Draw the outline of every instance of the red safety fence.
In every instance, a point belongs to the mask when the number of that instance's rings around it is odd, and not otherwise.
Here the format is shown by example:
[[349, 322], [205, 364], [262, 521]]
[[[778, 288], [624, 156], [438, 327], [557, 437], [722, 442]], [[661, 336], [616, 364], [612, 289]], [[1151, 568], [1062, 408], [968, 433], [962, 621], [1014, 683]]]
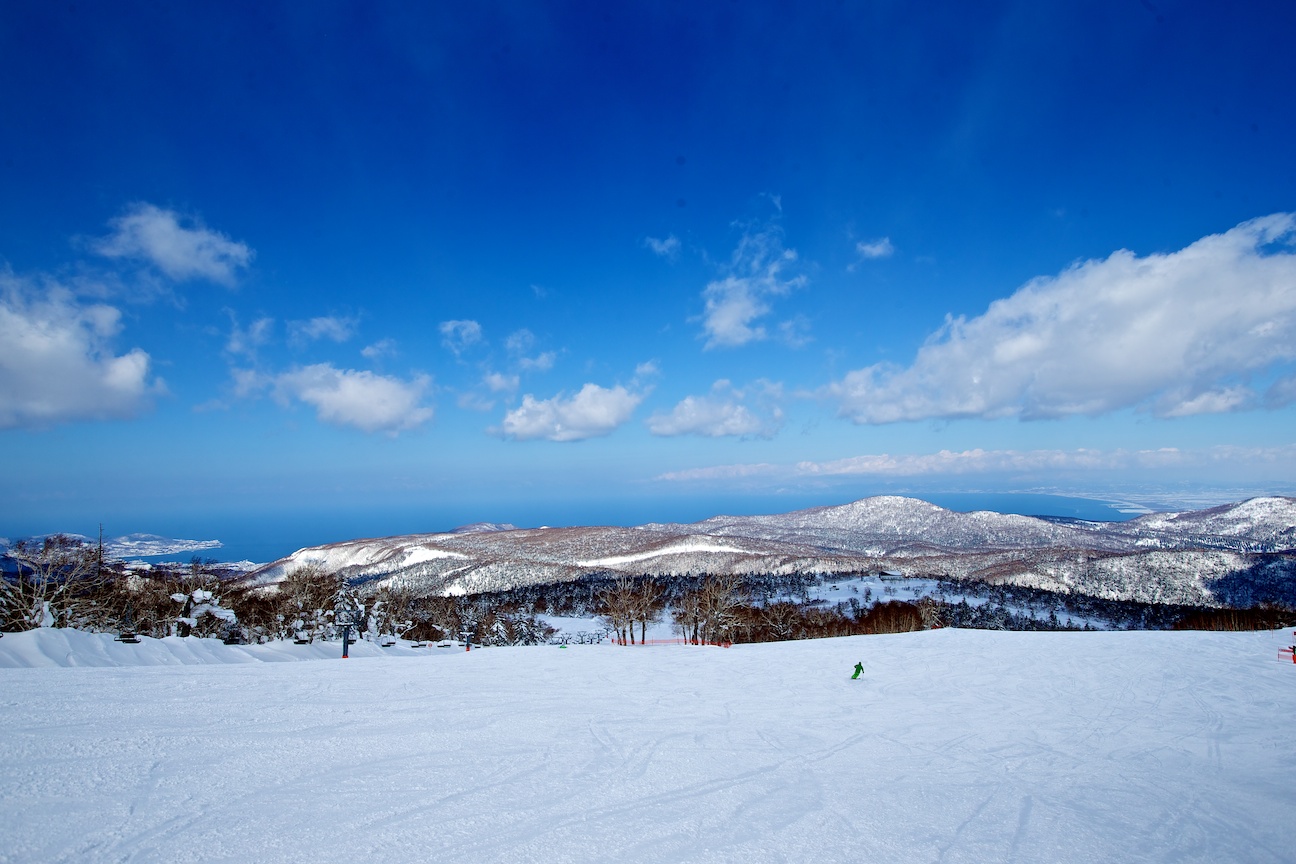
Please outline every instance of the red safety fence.
[[728, 641], [716, 642], [712, 641], [702, 642], [680, 638], [671, 639], [654, 639], [642, 640], [631, 643], [624, 642], [618, 639], [611, 639], [613, 645], [624, 645], [628, 647], [643, 646], [684, 645], [702, 645], [729, 648], [732, 643]]

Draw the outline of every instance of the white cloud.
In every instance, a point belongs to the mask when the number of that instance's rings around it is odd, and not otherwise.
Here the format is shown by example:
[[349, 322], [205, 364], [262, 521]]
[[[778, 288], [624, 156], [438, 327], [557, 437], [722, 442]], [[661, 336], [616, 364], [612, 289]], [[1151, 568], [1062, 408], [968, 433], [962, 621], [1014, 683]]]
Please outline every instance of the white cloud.
[[803, 479], [868, 476], [888, 478], [918, 478], [974, 475], [1037, 476], [1055, 480], [1066, 473], [1104, 477], [1124, 476], [1132, 472], [1182, 471], [1235, 473], [1263, 471], [1277, 481], [1289, 482], [1296, 478], [1293, 468], [1296, 445], [1253, 448], [1226, 445], [1192, 450], [1169, 447], [1139, 450], [1053, 449], [1023, 450], [993, 450], [975, 449], [918, 454], [871, 454], [821, 462], [803, 461], [793, 465], [765, 463], [720, 465], [686, 469], [659, 475], [658, 480], [682, 482], [741, 480], [756, 477], [786, 482]]
[[877, 259], [889, 257], [894, 254], [895, 248], [889, 237], [884, 237], [871, 241], [861, 241], [856, 244], [856, 250], [863, 260]]
[[775, 477], [789, 473], [785, 466], [769, 463], [750, 463], [719, 466], [711, 466], [668, 472], [657, 476], [655, 480], [671, 482], [723, 481], [765, 477]]
[[384, 338], [360, 350], [361, 355], [370, 360], [376, 360], [386, 356], [394, 356], [396, 353], [396, 342], [389, 338]]
[[442, 335], [442, 344], [458, 357], [466, 350], [482, 340], [482, 329], [479, 323], [473, 320], [450, 320], [443, 322], [439, 325], [439, 330]]
[[117, 356], [111, 344], [121, 329], [119, 309], [104, 304], [81, 304], [66, 290], [56, 286], [37, 291], [11, 274], [0, 272], [0, 377], [0, 428], [31, 427], [81, 420], [131, 417], [148, 407], [150, 396], [164, 389], [160, 380], [150, 379], [150, 356], [139, 348]]
[[536, 339], [532, 332], [524, 328], [509, 335], [505, 341], [506, 350], [515, 357], [518, 367], [524, 371], [537, 371], [542, 372], [550, 370], [554, 365], [556, 357], [554, 352], [543, 352], [533, 357], [524, 356], [534, 348]]
[[509, 334], [505, 341], [505, 347], [510, 353], [520, 355], [529, 352], [535, 344], [535, 336], [530, 330], [523, 328]]
[[94, 251], [106, 257], [148, 261], [169, 278], [179, 281], [195, 278], [201, 278], [229, 286], [234, 284], [237, 272], [247, 267], [254, 256], [253, 250], [244, 243], [233, 241], [225, 235], [207, 228], [197, 219], [182, 220], [176, 212], [145, 203], [139, 203], [132, 206], [122, 215], [109, 221], [114, 233], [93, 243]]
[[679, 240], [675, 235], [672, 234], [664, 239], [660, 239], [652, 237], [646, 237], [644, 240], [644, 246], [649, 249], [658, 256], [673, 260], [677, 257], [681, 244]]
[[245, 329], [240, 327], [237, 318], [232, 311], [226, 310], [231, 320], [231, 331], [226, 343], [225, 349], [230, 355], [246, 357], [250, 359], [255, 357], [257, 349], [267, 343], [271, 337], [274, 322], [274, 318], [266, 317], [258, 318]]
[[733, 254], [726, 276], [707, 285], [702, 294], [705, 304], [702, 321], [707, 340], [705, 348], [735, 347], [767, 338], [765, 327], [757, 322], [772, 311], [770, 298], [784, 295], [806, 284], [805, 276], [785, 277], [784, 270], [798, 260], [795, 250], [783, 248], [778, 228], [768, 228], [763, 231], [744, 234]]
[[1163, 407], [1159, 413], [1167, 417], [1179, 417], [1203, 414], [1225, 413], [1250, 407], [1257, 402], [1257, 394], [1246, 386], [1233, 386], [1210, 390], [1193, 395], [1181, 393], [1171, 393], [1161, 400]]
[[1078, 263], [1055, 277], [1036, 278], [974, 319], [951, 318], [929, 338], [906, 369], [882, 363], [851, 372], [824, 390], [839, 402], [841, 414], [861, 424], [939, 418], [1016, 416], [1025, 419], [1101, 414], [1129, 407], [1147, 407], [1160, 416], [1235, 410], [1258, 401], [1244, 385], [1247, 375], [1296, 358], [1296, 256], [1291, 252], [1296, 216], [1279, 214], [1246, 222], [1222, 234], [1206, 237], [1177, 252], [1139, 257], [1122, 249], [1106, 259]]
[[534, 371], [543, 372], [552, 369], [555, 363], [556, 356], [554, 352], [543, 352], [534, 357], [519, 357], [517, 361], [519, 367], [526, 371]]
[[801, 348], [814, 341], [810, 333], [810, 322], [804, 315], [797, 314], [792, 318], [782, 322], [778, 326], [778, 340], [793, 348]]
[[537, 400], [530, 394], [525, 395], [519, 407], [507, 413], [498, 431], [503, 437], [515, 440], [547, 439], [553, 441], [574, 441], [607, 435], [628, 421], [643, 398], [643, 394], [633, 393], [619, 385], [609, 389], [588, 382], [577, 394], [566, 399], [562, 393], [548, 400]]
[[274, 378], [275, 396], [282, 404], [294, 400], [313, 406], [320, 420], [334, 425], [351, 426], [367, 432], [383, 431], [393, 434], [419, 426], [433, 417], [433, 409], [420, 404], [430, 384], [430, 378], [420, 375], [407, 381], [366, 371], [338, 369], [329, 364], [315, 364], [280, 374]]
[[516, 390], [520, 384], [520, 378], [516, 375], [508, 375], [496, 372], [485, 374], [483, 382], [490, 391], [500, 393], [498, 392], [510, 393]]
[[[707, 437], [772, 437], [782, 424], [783, 412], [777, 405], [765, 405], [763, 409], [754, 410], [743, 403], [748, 393], [734, 389], [729, 381], [722, 380], [715, 383], [709, 396], [689, 396], [679, 402], [669, 414], [655, 414], [646, 421], [650, 432], [659, 436], [697, 435]], [[770, 387], [766, 392], [778, 392]]]
[[348, 341], [354, 333], [356, 319], [331, 316], [322, 316], [304, 320], [297, 320], [288, 322], [289, 341], [299, 347], [321, 339], [326, 339], [338, 343]]
[[233, 382], [233, 393], [236, 398], [245, 398], [256, 395], [274, 383], [271, 377], [255, 369], [232, 367], [230, 371]]
[[944, 450], [928, 454], [883, 454], [858, 456], [824, 462], [803, 461], [796, 465], [796, 473], [803, 475], [828, 476], [866, 475], [897, 476], [958, 475], [973, 473], [1048, 471], [1126, 467], [1135, 462], [1163, 461], [1179, 452], [1172, 449], [1130, 453], [1126, 451], [1103, 451], [1080, 449], [1071, 451], [1055, 450], [985, 450], [977, 448], [963, 451]]

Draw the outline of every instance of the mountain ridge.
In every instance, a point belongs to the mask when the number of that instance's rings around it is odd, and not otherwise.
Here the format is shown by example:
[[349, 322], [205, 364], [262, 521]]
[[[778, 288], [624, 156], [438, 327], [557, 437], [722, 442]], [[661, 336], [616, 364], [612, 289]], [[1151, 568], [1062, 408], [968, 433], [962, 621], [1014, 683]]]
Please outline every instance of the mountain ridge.
[[953, 576], [1111, 595], [1116, 599], [1154, 598], [1150, 602], [1206, 602], [1215, 596], [1209, 586], [1256, 565], [1255, 556], [1296, 551], [1296, 498], [1262, 497], [1199, 511], [1149, 514], [1127, 522], [1055, 522], [1043, 518], [985, 511], [957, 512], [915, 498], [879, 496], [842, 504], [760, 516], [716, 516], [693, 523], [652, 523], [631, 527], [516, 528], [493, 524], [484, 530], [430, 533], [347, 541], [303, 549], [252, 572], [250, 579], [271, 585], [295, 567], [312, 565], [339, 573], [353, 581], [398, 585], [423, 594], [461, 595], [573, 579], [592, 574], [648, 574], [668, 576], [720, 573], [862, 572], [890, 568], [913, 574], [943, 572]]

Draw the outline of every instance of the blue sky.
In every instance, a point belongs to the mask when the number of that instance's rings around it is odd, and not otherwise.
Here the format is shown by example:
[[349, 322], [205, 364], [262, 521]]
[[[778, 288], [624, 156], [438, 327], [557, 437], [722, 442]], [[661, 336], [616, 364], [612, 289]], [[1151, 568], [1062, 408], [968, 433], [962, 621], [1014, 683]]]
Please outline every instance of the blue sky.
[[290, 4], [16, 3], [0, 9], [0, 438], [5, 454], [1, 534], [106, 523], [123, 531], [238, 514], [399, 513], [399, 531], [484, 519], [554, 524], [695, 518], [719, 511], [768, 512], [884, 492], [1037, 491], [1182, 500], [1296, 490], [1296, 182], [1291, 3], [1086, 2], [1069, 4], [721, 3]]

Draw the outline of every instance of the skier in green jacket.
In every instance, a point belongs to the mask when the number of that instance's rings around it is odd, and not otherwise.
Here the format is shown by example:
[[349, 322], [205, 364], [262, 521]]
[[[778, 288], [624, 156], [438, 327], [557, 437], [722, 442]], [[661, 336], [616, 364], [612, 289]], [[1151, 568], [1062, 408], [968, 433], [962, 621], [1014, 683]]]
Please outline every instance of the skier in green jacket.
[[862, 662], [858, 662], [855, 666], [854, 673], [851, 677], [853, 679], [851, 680], [858, 679], [864, 670]]

